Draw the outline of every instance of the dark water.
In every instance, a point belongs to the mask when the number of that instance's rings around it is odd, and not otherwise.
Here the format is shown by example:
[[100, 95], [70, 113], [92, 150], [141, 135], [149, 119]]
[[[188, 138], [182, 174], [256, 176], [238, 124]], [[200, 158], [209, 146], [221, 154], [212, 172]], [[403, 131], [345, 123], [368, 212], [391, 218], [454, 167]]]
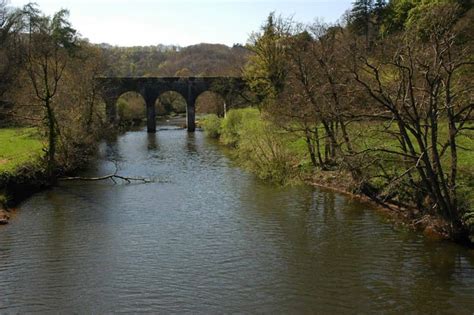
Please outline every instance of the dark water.
[[408, 231], [396, 231], [368, 206], [334, 193], [305, 187], [278, 188], [260, 181], [232, 164], [219, 148], [201, 133], [191, 134], [171, 128], [150, 136], [144, 132], [130, 132], [103, 146], [103, 158], [89, 174], [107, 174], [115, 169], [107, 159], [118, 160], [122, 175], [151, 177], [157, 180], [151, 184], [116, 185], [103, 182], [65, 184], [34, 196], [24, 203], [11, 225], [0, 228], [0, 313], [50, 312], [69, 313], [153, 312], [206, 313], [237, 312], [250, 313], [327, 313], [406, 312], [472, 314], [474, 310], [474, 253], [453, 244], [430, 242]]

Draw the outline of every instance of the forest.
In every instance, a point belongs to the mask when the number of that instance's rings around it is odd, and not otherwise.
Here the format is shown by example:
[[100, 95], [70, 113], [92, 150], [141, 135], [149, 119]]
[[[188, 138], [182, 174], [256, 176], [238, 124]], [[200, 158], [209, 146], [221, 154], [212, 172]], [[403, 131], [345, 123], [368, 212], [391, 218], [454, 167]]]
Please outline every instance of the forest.
[[[376, 202], [404, 215], [417, 224], [431, 223], [427, 227], [454, 239], [465, 241], [474, 236], [474, 169], [473, 158], [474, 140], [473, 47], [474, 11], [467, 0], [376, 0], [357, 0], [338, 23], [327, 24], [321, 21], [305, 24], [271, 12], [260, 30], [256, 30], [245, 45], [232, 46], [204, 44], [185, 47], [159, 45], [146, 47], [116, 47], [104, 44], [92, 44], [81, 38], [68, 20], [68, 11], [62, 10], [51, 16], [44, 15], [36, 5], [30, 4], [20, 8], [11, 8], [2, 0], [0, 6], [0, 122], [6, 133], [12, 127], [29, 127], [28, 132], [45, 143], [31, 161], [16, 165], [14, 161], [23, 161], [10, 152], [0, 153], [1, 188], [20, 174], [27, 177], [39, 168], [49, 183], [54, 184], [57, 178], [75, 171], [92, 157], [105, 130], [110, 130], [104, 117], [104, 105], [94, 79], [99, 76], [244, 76], [248, 86], [247, 94], [236, 96], [250, 107], [207, 116], [202, 123], [207, 133], [233, 148], [245, 166], [267, 180], [286, 183], [296, 178], [318, 185], [330, 186], [367, 196]], [[132, 96], [123, 101], [123, 112], [137, 104]], [[132, 113], [130, 119], [142, 114]]]

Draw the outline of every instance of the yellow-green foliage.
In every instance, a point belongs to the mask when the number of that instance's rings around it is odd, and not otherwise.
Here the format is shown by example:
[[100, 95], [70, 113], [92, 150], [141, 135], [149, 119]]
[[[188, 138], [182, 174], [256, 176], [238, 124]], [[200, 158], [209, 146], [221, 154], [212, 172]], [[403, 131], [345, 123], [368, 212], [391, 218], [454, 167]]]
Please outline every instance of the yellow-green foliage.
[[139, 95], [134, 93], [126, 93], [119, 98], [117, 102], [117, 110], [119, 118], [126, 121], [128, 120], [143, 119], [145, 116], [145, 111], [146, 107], [143, 98]]
[[270, 180], [276, 182], [283, 183], [292, 178], [294, 174], [293, 169], [293, 165], [297, 164], [294, 156], [289, 149], [289, 144], [290, 140], [287, 134], [268, 121], [264, 120], [259, 116], [251, 115], [241, 121], [238, 130], [238, 135], [237, 150], [239, 158], [243, 166], [251, 170], [261, 178]]
[[222, 121], [223, 120], [214, 114], [209, 114], [204, 117], [200, 122], [207, 136], [213, 138], [219, 138], [220, 134], [220, 130]]
[[220, 141], [224, 144], [235, 148], [234, 152], [237, 159], [240, 164], [253, 172], [262, 179], [266, 179], [275, 182], [283, 183], [293, 178], [295, 174], [294, 170], [299, 161], [303, 159], [302, 155], [297, 153], [298, 149], [298, 145], [293, 145], [299, 142], [299, 139], [295, 139], [287, 133], [270, 122], [262, 118], [259, 110], [255, 108], [240, 109], [232, 110], [228, 112], [225, 119], [220, 119], [214, 115], [207, 115], [202, 124], [205, 131], [209, 136], [216, 137], [220, 137]]
[[[306, 165], [311, 165], [304, 137], [296, 133], [289, 133], [274, 125], [268, 120], [264, 119], [258, 110], [254, 108], [230, 110], [225, 119], [220, 119], [214, 115], [207, 116], [202, 123], [207, 134], [213, 137], [220, 137], [221, 143], [235, 147], [234, 151], [241, 165], [251, 170], [261, 178], [283, 183], [294, 176], [299, 171], [304, 171]], [[466, 218], [469, 217], [470, 222], [474, 222], [473, 206], [474, 202], [474, 138], [468, 134], [462, 134], [457, 138], [458, 150], [458, 193], [461, 208], [466, 212]], [[362, 152], [372, 149], [385, 149], [401, 151], [398, 141], [393, 134], [397, 129], [395, 125], [389, 127], [387, 131], [383, 123], [371, 122], [352, 123], [348, 130], [351, 139], [356, 150]], [[380, 152], [374, 152], [373, 157], [377, 156], [384, 161], [384, 171], [395, 176], [406, 171], [407, 166], [393, 158], [393, 155]], [[382, 180], [378, 173], [380, 169], [375, 164], [365, 169], [373, 178], [370, 183], [376, 187], [385, 187], [387, 183]], [[448, 125], [442, 122], [439, 126], [439, 139], [441, 144], [448, 140]], [[410, 187], [401, 182], [399, 187], [390, 186], [389, 189], [397, 189], [400, 196], [413, 193], [409, 190], [403, 192], [402, 189]], [[450, 157], [447, 153], [442, 160], [443, 165], [448, 171], [450, 163]], [[321, 152], [324, 156], [324, 146]]]
[[34, 128], [17, 128], [13, 129], [0, 129], [0, 173], [9, 173], [13, 172], [18, 168], [24, 165], [38, 162], [41, 157], [44, 144], [42, 140], [38, 135], [38, 131]]
[[425, 40], [434, 34], [439, 34], [440, 32], [445, 26], [455, 22], [461, 14], [461, 8], [455, 3], [458, 1], [450, 0], [437, 0], [435, 1], [431, 0], [429, 1], [423, 2], [410, 11], [406, 23], [406, 29], [420, 38]]
[[225, 144], [231, 146], [236, 146], [239, 140], [239, 131], [241, 130], [243, 122], [251, 120], [257, 120], [260, 118], [260, 114], [258, 110], [254, 108], [246, 108], [244, 109], [239, 109], [231, 110], [227, 113], [226, 118], [222, 121], [221, 128], [221, 141]]

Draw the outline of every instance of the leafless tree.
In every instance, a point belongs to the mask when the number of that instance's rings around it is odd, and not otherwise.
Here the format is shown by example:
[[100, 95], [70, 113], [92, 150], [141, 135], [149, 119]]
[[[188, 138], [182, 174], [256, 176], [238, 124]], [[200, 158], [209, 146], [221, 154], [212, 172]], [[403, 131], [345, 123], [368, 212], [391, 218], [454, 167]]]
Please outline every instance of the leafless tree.
[[[401, 36], [397, 42], [392, 39], [393, 49], [390, 56], [387, 49], [376, 59], [363, 54], [358, 55], [355, 61], [353, 72], [355, 80], [360, 84], [374, 101], [374, 105], [381, 111], [388, 112], [390, 118], [397, 127], [397, 131], [391, 131], [398, 140], [401, 148], [374, 148], [391, 156], [398, 157], [405, 162], [406, 170], [393, 176], [393, 181], [406, 177], [413, 190], [418, 192], [417, 202], [419, 207], [435, 211], [457, 225], [461, 224], [461, 211], [457, 194], [458, 152], [457, 138], [465, 131], [472, 128], [468, 123], [474, 108], [473, 97], [472, 72], [474, 63], [472, 50], [465, 46], [457, 45], [455, 26], [456, 16], [459, 8], [454, 5], [435, 6], [437, 7], [425, 15], [425, 26], [429, 29], [426, 37], [410, 30]], [[448, 136], [444, 140], [440, 129], [444, 123], [448, 127]]]

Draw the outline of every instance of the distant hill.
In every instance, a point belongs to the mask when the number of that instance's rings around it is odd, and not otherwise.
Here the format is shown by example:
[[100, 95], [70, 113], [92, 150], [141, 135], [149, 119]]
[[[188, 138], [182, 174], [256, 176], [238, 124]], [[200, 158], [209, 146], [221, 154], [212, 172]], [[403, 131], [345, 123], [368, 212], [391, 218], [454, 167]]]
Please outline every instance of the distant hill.
[[242, 67], [244, 66], [250, 53], [247, 49], [238, 45], [231, 47], [219, 44], [203, 44], [184, 47], [160, 45], [154, 46], [120, 47], [103, 44], [97, 45], [101, 48], [107, 66], [105, 75], [114, 76], [235, 76], [240, 75]]

